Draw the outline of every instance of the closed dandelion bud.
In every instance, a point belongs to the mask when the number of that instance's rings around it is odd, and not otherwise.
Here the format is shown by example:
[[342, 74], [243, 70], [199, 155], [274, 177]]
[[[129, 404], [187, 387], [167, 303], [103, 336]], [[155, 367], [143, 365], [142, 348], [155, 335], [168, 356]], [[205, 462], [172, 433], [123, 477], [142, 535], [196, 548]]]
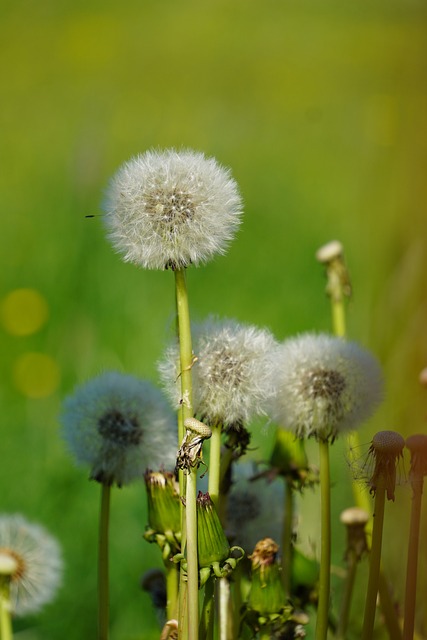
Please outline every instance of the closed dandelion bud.
[[229, 544], [224, 532], [214, 505], [208, 493], [199, 492], [197, 499], [197, 520], [198, 542], [198, 560], [200, 568], [208, 567], [214, 563], [220, 563], [228, 558], [230, 550]]
[[370, 493], [375, 494], [378, 487], [384, 488], [387, 493], [387, 499], [394, 501], [395, 496], [394, 492], [396, 483], [396, 469], [399, 459], [403, 457], [402, 451], [405, 444], [404, 438], [398, 433], [394, 431], [386, 430], [378, 432], [374, 436], [369, 451], [369, 455], [373, 456], [374, 464], [374, 471], [372, 476], [369, 481]]
[[280, 567], [276, 560], [279, 548], [272, 538], [265, 538], [256, 544], [254, 551], [250, 557], [252, 570], [251, 584], [251, 588], [248, 600], [248, 607], [257, 612], [263, 617], [267, 617], [273, 614], [278, 614], [284, 609], [286, 602], [285, 594], [280, 574]]
[[180, 534], [180, 500], [173, 474], [168, 472], [153, 472], [148, 470], [144, 477], [147, 491], [148, 509], [148, 526], [157, 533], [176, 536]]
[[368, 549], [365, 528], [369, 518], [369, 514], [363, 509], [356, 507], [352, 507], [343, 511], [340, 516], [340, 521], [346, 526], [347, 532], [347, 545], [345, 555], [347, 561], [352, 555], [359, 561]]

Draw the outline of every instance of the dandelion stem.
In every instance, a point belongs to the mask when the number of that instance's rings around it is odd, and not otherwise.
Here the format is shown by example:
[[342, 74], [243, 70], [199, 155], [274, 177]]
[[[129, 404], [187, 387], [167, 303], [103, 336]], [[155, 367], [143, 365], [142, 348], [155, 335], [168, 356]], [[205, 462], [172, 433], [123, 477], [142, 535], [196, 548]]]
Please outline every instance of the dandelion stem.
[[340, 297], [340, 299], [334, 299], [334, 295], [331, 298], [331, 308], [332, 320], [333, 332], [335, 336], [340, 337], [345, 337], [346, 333], [346, 327], [345, 306], [343, 297]]
[[336, 632], [336, 640], [345, 640], [347, 629], [351, 603], [357, 568], [358, 560], [354, 550], [350, 550], [347, 563], [347, 573], [344, 588], [344, 592], [341, 604], [341, 608], [340, 615]]
[[403, 636], [404, 640], [412, 640], [414, 632], [417, 575], [418, 555], [421, 508], [421, 504], [423, 489], [423, 478], [412, 482], [413, 491], [408, 550], [404, 613], [404, 619]]
[[[187, 475], [185, 519], [185, 541], [181, 544], [186, 546], [187, 566], [187, 608], [188, 640], [197, 640], [198, 636], [198, 576], [196, 491], [197, 469], [191, 469]], [[191, 371], [193, 360], [188, 296], [184, 269], [176, 269], [175, 275], [177, 319], [180, 356], [181, 402], [181, 418], [179, 423], [183, 426], [186, 419], [193, 417], [192, 398], [192, 375]], [[183, 427], [179, 435], [181, 443], [184, 436]], [[183, 628], [181, 625], [180, 638], [184, 638], [182, 634]], [[183, 582], [181, 573], [180, 585]], [[181, 488], [184, 483], [181, 479]], [[180, 620], [183, 620], [181, 611]]]
[[214, 599], [215, 581], [213, 577], [210, 577], [205, 586], [203, 606], [201, 614], [199, 633], [199, 640], [213, 640], [214, 624], [214, 618], [213, 614], [214, 610]]
[[166, 580], [167, 602], [167, 608], [166, 606], [168, 620], [176, 618], [177, 613], [178, 593], [178, 576], [177, 565], [169, 562], [166, 566]]
[[282, 578], [286, 596], [290, 598], [291, 580], [292, 554], [292, 539], [293, 517], [293, 490], [290, 482], [285, 481], [285, 493], [284, 500], [285, 500], [284, 509], [282, 539]]
[[212, 426], [212, 435], [210, 439], [209, 470], [208, 491], [212, 501], [218, 509], [220, 483], [221, 465], [221, 424]]
[[10, 590], [10, 575], [0, 575], [0, 640], [12, 640], [13, 635], [12, 630], [11, 613]]
[[101, 503], [100, 508], [98, 566], [98, 640], [107, 640], [109, 633], [109, 531], [110, 499], [111, 489], [110, 485], [101, 484]]
[[376, 609], [376, 603], [379, 585], [382, 538], [386, 490], [384, 482], [378, 482], [375, 496], [374, 519], [372, 534], [372, 544], [370, 554], [370, 560], [369, 575], [365, 606], [365, 610], [362, 636], [362, 640], [371, 640], [373, 633]]
[[331, 517], [330, 488], [330, 474], [329, 445], [327, 441], [319, 440], [319, 455], [320, 467], [319, 471], [320, 479], [321, 505], [321, 547], [318, 606], [317, 611], [316, 631], [315, 640], [326, 640], [328, 628], [330, 587], [331, 540], [331, 527], [330, 523]]

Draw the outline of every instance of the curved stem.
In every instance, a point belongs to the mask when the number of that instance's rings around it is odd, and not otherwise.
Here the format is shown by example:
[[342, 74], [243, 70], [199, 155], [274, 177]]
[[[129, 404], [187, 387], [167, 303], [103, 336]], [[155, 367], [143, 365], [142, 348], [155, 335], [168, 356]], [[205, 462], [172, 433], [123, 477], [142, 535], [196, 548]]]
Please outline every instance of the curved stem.
[[384, 483], [378, 483], [375, 496], [374, 519], [372, 534], [372, 545], [370, 555], [370, 563], [368, 584], [366, 597], [364, 621], [362, 635], [362, 640], [371, 640], [373, 633], [376, 609], [376, 603], [379, 585], [380, 565], [381, 558], [382, 536], [384, 518], [385, 498], [385, 487]]
[[101, 488], [101, 498], [99, 528], [98, 567], [98, 640], [107, 640], [109, 635], [109, 530], [110, 502], [111, 486], [102, 483]]
[[415, 610], [416, 596], [417, 572], [418, 558], [419, 536], [421, 512], [421, 504], [423, 485], [423, 478], [419, 479], [421, 480], [412, 482], [413, 490], [410, 527], [408, 549], [406, 584], [404, 614], [404, 621], [403, 636], [404, 640], [409, 640], [413, 639], [414, 629]]
[[329, 445], [327, 441], [319, 441], [320, 479], [321, 505], [321, 547], [318, 606], [317, 610], [316, 631], [315, 640], [326, 640], [328, 628], [329, 610], [330, 584], [331, 544], [331, 531], [330, 476]]

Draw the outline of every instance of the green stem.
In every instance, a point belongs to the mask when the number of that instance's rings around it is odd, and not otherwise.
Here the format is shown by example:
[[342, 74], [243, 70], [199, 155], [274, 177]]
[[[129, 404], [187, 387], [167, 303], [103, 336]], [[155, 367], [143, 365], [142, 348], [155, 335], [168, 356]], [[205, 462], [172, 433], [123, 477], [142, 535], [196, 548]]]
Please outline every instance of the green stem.
[[[180, 617], [181, 622], [185, 617], [188, 630], [188, 640], [197, 640], [198, 636], [198, 576], [196, 490], [197, 469], [193, 469], [187, 474], [185, 494], [186, 498], [185, 519], [185, 533], [182, 549], [186, 548], [187, 566], [187, 586], [186, 591], [187, 615], [180, 610]], [[177, 269], [175, 275], [177, 320], [180, 356], [181, 402], [181, 415], [179, 423], [181, 426], [179, 435], [181, 443], [184, 436], [184, 430], [183, 426], [186, 419], [193, 417], [192, 396], [192, 370], [193, 359], [189, 307], [185, 273], [185, 269]], [[178, 636], [183, 639], [184, 624], [180, 624], [181, 628]], [[184, 480], [182, 477], [180, 486], [183, 491]], [[180, 586], [183, 582], [183, 576], [181, 571]], [[184, 597], [179, 603], [184, 603]]]
[[111, 486], [102, 483], [101, 488], [101, 498], [99, 528], [98, 572], [98, 640], [107, 640], [109, 635], [109, 530], [110, 502]]
[[221, 432], [222, 430], [221, 425], [216, 425], [211, 427], [212, 431], [212, 435], [210, 439], [209, 470], [208, 491], [212, 501], [218, 509], [218, 507], [220, 488], [221, 464]]
[[357, 557], [355, 552], [350, 548], [347, 566], [347, 573], [344, 588], [344, 592], [341, 604], [340, 616], [339, 619], [336, 632], [336, 640], [345, 640], [347, 630], [352, 597], [357, 568]]
[[282, 579], [286, 597], [290, 598], [291, 584], [292, 552], [292, 541], [293, 519], [293, 490], [290, 482], [285, 481], [284, 512], [283, 520], [282, 543]]
[[342, 298], [339, 300], [334, 300], [333, 295], [331, 298], [331, 306], [332, 320], [333, 332], [335, 336], [340, 337], [345, 337], [346, 333], [346, 325], [345, 308], [344, 299]]
[[377, 596], [379, 584], [382, 538], [385, 502], [385, 487], [384, 483], [380, 482], [377, 487], [375, 496], [374, 519], [372, 534], [372, 543], [370, 555], [370, 562], [369, 575], [365, 606], [364, 623], [363, 622], [362, 640], [372, 640], [375, 617]]
[[166, 565], [166, 582], [167, 602], [166, 611], [168, 620], [174, 619], [177, 617], [178, 595], [178, 572], [177, 565], [170, 562]]
[[0, 575], [0, 640], [12, 640], [13, 636], [12, 629], [11, 613], [10, 590], [10, 575]]
[[201, 615], [199, 631], [199, 640], [213, 640], [214, 626], [214, 618], [213, 614], [214, 610], [214, 600], [215, 580], [212, 576], [205, 585], [203, 606]]
[[412, 640], [414, 632], [417, 574], [420, 523], [421, 513], [421, 504], [423, 488], [423, 480], [421, 479], [412, 483], [413, 490], [411, 515], [408, 550], [405, 599], [403, 636], [404, 640]]
[[379, 583], [379, 595], [381, 611], [384, 617], [384, 622], [389, 636], [389, 640], [402, 640], [402, 632], [399, 623], [397, 612], [397, 608], [391, 596], [390, 589], [382, 570], [380, 568]]
[[326, 640], [328, 628], [329, 610], [330, 584], [331, 544], [331, 531], [330, 474], [329, 447], [328, 441], [319, 441], [319, 455], [320, 467], [319, 471], [320, 479], [321, 505], [321, 551], [320, 564], [319, 587], [319, 594], [316, 625], [316, 640]]
[[186, 549], [187, 571], [187, 587], [188, 609], [188, 640], [198, 640], [198, 634], [199, 615], [198, 604], [198, 564], [197, 541], [197, 519], [196, 500], [197, 468], [190, 470], [187, 476], [186, 505], [187, 551]]

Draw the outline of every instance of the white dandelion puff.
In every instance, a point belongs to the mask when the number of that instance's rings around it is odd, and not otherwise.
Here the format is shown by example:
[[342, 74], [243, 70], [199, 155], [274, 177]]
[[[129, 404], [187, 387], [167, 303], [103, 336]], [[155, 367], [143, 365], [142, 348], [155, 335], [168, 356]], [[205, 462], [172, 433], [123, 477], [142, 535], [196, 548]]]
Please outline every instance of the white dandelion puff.
[[242, 203], [238, 188], [228, 169], [221, 166], [212, 158], [207, 158], [201, 153], [188, 150], [178, 151], [171, 149], [163, 152], [149, 151], [132, 159], [121, 167], [111, 181], [105, 203], [105, 221], [112, 244], [125, 260], [149, 269], [183, 268], [189, 265], [206, 262], [216, 254], [225, 252], [241, 221]]
[[10, 594], [12, 611], [17, 617], [38, 612], [44, 605], [52, 601], [61, 582], [63, 565], [60, 546], [56, 539], [47, 532], [42, 526], [28, 522], [25, 518], [18, 514], [1, 514], [0, 519], [0, 554], [4, 561], [8, 556], [16, 565], [11, 573]]
[[369, 417], [382, 399], [382, 377], [379, 364], [371, 354], [354, 343], [326, 335], [306, 334], [283, 342], [276, 351], [275, 376], [277, 391], [274, 403], [273, 413], [275, 420], [301, 438], [314, 436], [318, 440], [334, 440], [339, 432], [352, 430]]
[[149, 382], [135, 377], [114, 372], [108, 372], [78, 387], [73, 395], [65, 400], [62, 416], [63, 436], [79, 464], [89, 464], [91, 471], [90, 477], [104, 484], [110, 485], [115, 483], [120, 487], [138, 477], [142, 477], [148, 467], [174, 469], [177, 446], [176, 431], [174, 417], [160, 391]]
[[[274, 386], [271, 377], [271, 359], [276, 343], [271, 333], [266, 330], [241, 324], [233, 320], [216, 320], [211, 318], [202, 324], [195, 326], [193, 330], [193, 348], [196, 358], [192, 368], [193, 378], [193, 401], [194, 413], [209, 425], [236, 426], [246, 424], [257, 415], [265, 415], [267, 402], [273, 396]], [[166, 391], [175, 405], [180, 403], [180, 385], [178, 365], [179, 359], [178, 348], [175, 343], [167, 349], [164, 358], [159, 365], [160, 375]]]

